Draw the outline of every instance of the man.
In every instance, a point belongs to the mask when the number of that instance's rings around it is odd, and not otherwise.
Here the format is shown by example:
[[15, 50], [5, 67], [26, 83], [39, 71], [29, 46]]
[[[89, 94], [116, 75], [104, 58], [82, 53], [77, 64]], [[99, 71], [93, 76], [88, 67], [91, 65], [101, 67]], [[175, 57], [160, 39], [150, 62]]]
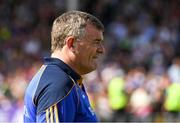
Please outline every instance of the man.
[[24, 118], [24, 122], [44, 122], [48, 123], [57, 122], [96, 122], [97, 118], [90, 106], [89, 100], [82, 82], [82, 75], [86, 74], [96, 69], [97, 65], [97, 60], [102, 53], [103, 55], [104, 49], [102, 44], [103, 38], [103, 32], [104, 28], [101, 22], [95, 17], [87, 13], [78, 11], [71, 11], [63, 14], [56, 19], [53, 24], [51, 35], [51, 47], [52, 53], [51, 58], [44, 58], [44, 64], [33, 78], [30, 83], [26, 91], [25, 95]]

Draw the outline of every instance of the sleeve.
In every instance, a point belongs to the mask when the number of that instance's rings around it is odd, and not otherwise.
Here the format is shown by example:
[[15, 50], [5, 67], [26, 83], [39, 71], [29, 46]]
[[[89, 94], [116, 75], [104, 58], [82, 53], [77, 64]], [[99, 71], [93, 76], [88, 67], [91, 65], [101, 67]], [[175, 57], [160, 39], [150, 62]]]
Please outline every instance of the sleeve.
[[74, 89], [68, 94], [68, 95], [59, 102], [58, 103], [53, 105], [49, 107], [44, 111], [37, 115], [37, 122], [52, 123], [67, 122], [71, 122], [75, 121], [75, 117], [77, 109], [78, 102], [77, 101], [74, 97], [75, 96], [74, 94], [76, 93]]

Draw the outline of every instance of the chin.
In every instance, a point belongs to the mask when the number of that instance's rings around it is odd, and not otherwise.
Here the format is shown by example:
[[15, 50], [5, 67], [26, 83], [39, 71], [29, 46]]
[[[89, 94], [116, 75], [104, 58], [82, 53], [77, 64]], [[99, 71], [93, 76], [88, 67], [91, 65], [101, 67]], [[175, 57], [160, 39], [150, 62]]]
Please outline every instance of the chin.
[[88, 68], [85, 73], [86, 74], [87, 74], [95, 70], [96, 70], [96, 66], [95, 66]]
[[91, 69], [91, 72], [95, 70], [96, 70], [97, 66], [93, 66]]

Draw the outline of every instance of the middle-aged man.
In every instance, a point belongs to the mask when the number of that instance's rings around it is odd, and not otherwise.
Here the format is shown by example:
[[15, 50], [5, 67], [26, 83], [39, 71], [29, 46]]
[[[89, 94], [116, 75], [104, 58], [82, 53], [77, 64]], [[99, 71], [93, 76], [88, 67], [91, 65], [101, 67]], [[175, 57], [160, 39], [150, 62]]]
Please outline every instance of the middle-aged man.
[[81, 76], [90, 72], [97, 68], [97, 61], [100, 55], [104, 53], [104, 48], [102, 44], [103, 38], [103, 32], [104, 28], [101, 22], [94, 16], [84, 12], [78, 11], [69, 11], [56, 18], [54, 22], [52, 27], [51, 38], [51, 49], [52, 53], [50, 58], [45, 58], [44, 63], [40, 69], [31, 81], [26, 91], [25, 95], [24, 118], [24, 122], [44, 122], [48, 123], [59, 122], [98, 122], [97, 118], [95, 114], [91, 108], [85, 89], [83, 85]]

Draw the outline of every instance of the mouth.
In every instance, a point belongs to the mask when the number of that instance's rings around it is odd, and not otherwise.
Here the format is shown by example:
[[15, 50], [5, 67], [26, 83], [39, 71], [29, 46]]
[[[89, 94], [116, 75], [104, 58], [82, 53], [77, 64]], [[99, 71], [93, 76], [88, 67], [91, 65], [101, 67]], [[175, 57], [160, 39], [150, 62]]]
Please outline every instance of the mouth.
[[98, 56], [94, 56], [93, 59], [95, 59], [95, 60], [99, 58]]
[[101, 59], [102, 55], [103, 54], [98, 53], [96, 54], [91, 58], [96, 61]]
[[95, 54], [97, 55], [93, 56], [93, 59], [97, 59], [100, 58], [101, 54]]

